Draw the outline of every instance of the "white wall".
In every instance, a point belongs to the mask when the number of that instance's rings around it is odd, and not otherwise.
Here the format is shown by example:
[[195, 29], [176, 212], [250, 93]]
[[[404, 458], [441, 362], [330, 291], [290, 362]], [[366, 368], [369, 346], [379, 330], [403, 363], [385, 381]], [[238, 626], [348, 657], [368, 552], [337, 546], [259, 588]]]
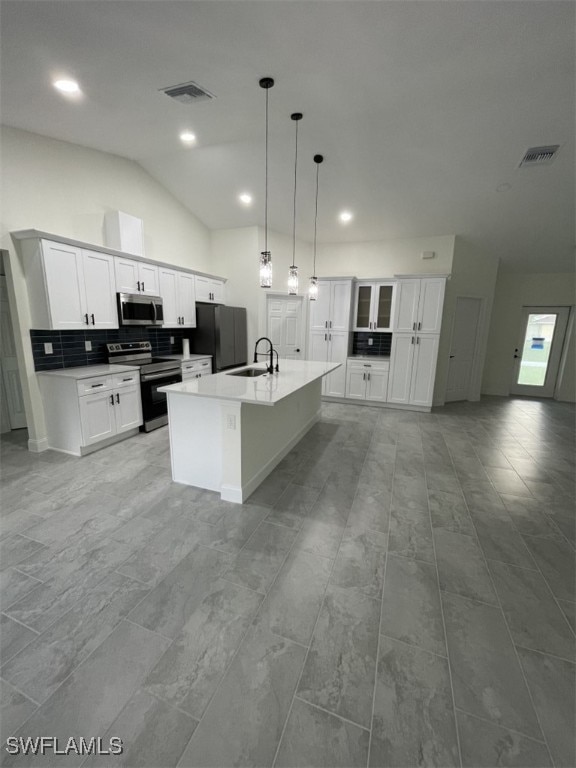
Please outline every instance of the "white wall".
[[[495, 297], [488, 342], [488, 352], [484, 372], [482, 390], [484, 394], [508, 396], [512, 382], [514, 361], [514, 350], [518, 345], [521, 328], [522, 306], [574, 306], [576, 302], [575, 276], [571, 273], [550, 273], [534, 274], [500, 273], [497, 279]], [[558, 399], [575, 401], [574, 363], [575, 357], [573, 346], [574, 340], [573, 334], [568, 343], [566, 363], [564, 367], [564, 376], [557, 393]]]
[[149, 258], [207, 272], [214, 272], [211, 261], [209, 231], [202, 223], [135, 162], [116, 156], [4, 126], [1, 133], [0, 177], [2, 185], [2, 219], [0, 223], [0, 247], [8, 249], [9, 257], [6, 267], [10, 300], [30, 438], [40, 445], [46, 434], [41, 400], [35, 376], [29, 335], [30, 317], [27, 292], [20, 261], [9, 233], [21, 229], [36, 229], [98, 245], [104, 245], [104, 215], [106, 211], [118, 209], [142, 219], [144, 224], [145, 255]]
[[[258, 337], [266, 334], [266, 293], [287, 292], [288, 269], [292, 262], [292, 237], [268, 231], [268, 249], [272, 252], [273, 284], [271, 289], [262, 289], [259, 285], [259, 256], [264, 247], [264, 233], [260, 227], [246, 227], [223, 230], [216, 230], [211, 233], [213, 269], [216, 273], [227, 277], [226, 296], [227, 304], [247, 307], [248, 329], [248, 350], [252, 350], [255, 342]], [[295, 262], [299, 269], [299, 294], [306, 295], [308, 287], [308, 279], [312, 272], [312, 250], [309, 244], [297, 240]]]
[[[396, 274], [447, 274], [451, 273], [454, 248], [454, 235], [445, 236], [349, 243], [334, 243], [319, 245], [317, 251], [317, 265], [316, 270], [318, 276], [345, 276], [353, 275], [360, 278], [392, 277]], [[423, 251], [435, 251], [435, 259], [422, 260], [421, 255]]]
[[498, 258], [478, 251], [471, 243], [457, 236], [455, 242], [451, 278], [447, 281], [435, 384], [433, 401], [435, 405], [444, 405], [449, 369], [449, 358], [457, 296], [478, 298], [483, 299], [478, 342], [477, 360], [472, 373], [470, 388], [470, 400], [480, 400], [482, 373], [485, 360], [493, 301], [498, 270]]

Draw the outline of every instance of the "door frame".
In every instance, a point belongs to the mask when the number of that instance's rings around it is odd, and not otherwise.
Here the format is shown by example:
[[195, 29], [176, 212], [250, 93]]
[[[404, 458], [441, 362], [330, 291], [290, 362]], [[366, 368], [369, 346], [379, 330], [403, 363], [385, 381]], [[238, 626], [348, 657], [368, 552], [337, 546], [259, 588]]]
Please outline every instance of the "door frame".
[[[476, 401], [480, 399], [481, 378], [482, 372], [480, 366], [480, 340], [483, 334], [485, 325], [486, 305], [486, 298], [484, 297], [466, 294], [460, 294], [455, 297], [449, 348], [448, 355], [451, 354], [454, 331], [456, 320], [456, 310], [458, 299], [473, 299], [480, 302], [479, 314], [474, 343], [474, 350], [472, 362], [470, 378], [466, 397], [466, 401]], [[450, 369], [450, 356], [448, 359], [448, 368], [446, 374], [446, 384], [444, 402], [458, 402], [456, 401], [448, 400], [446, 396]], [[474, 396], [473, 391], [476, 387], [478, 391], [478, 395]], [[478, 387], [473, 386], [473, 382], [478, 382]]]
[[[512, 369], [511, 380], [509, 392], [510, 396], [519, 397], [526, 396], [553, 399], [557, 389], [566, 337], [570, 318], [571, 307], [567, 305], [530, 305], [521, 306], [521, 325], [518, 331], [516, 352], [522, 350], [526, 336], [527, 319], [530, 314], [555, 314], [560, 316], [565, 314], [563, 331], [561, 340], [556, 331], [559, 324], [555, 324], [553, 343], [550, 352], [544, 385], [540, 386], [520, 385], [516, 383], [523, 354], [515, 354]], [[551, 359], [553, 360], [555, 369], [555, 378], [553, 383], [549, 381]], [[546, 388], [547, 394], [542, 393]]]
[[308, 350], [307, 345], [307, 339], [308, 309], [307, 302], [304, 301], [305, 296], [300, 294], [294, 295], [278, 292], [266, 292], [265, 320], [265, 334], [269, 335], [268, 323], [269, 317], [269, 301], [281, 299], [295, 300], [300, 302], [301, 315], [300, 332], [300, 342], [299, 346], [302, 351], [302, 360], [307, 359]]

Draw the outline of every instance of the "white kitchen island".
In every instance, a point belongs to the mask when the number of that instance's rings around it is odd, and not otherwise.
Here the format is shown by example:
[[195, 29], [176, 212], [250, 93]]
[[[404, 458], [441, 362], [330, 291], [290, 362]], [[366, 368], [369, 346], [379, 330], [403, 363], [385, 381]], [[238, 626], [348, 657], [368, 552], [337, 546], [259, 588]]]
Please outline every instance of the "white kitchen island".
[[[241, 503], [247, 499], [281, 460], [300, 440], [319, 418], [322, 378], [341, 364], [280, 359], [278, 373], [246, 378], [225, 372], [159, 388], [167, 394], [172, 474], [173, 481], [219, 492], [224, 500]], [[252, 365], [244, 368], [265, 369], [264, 364]]]

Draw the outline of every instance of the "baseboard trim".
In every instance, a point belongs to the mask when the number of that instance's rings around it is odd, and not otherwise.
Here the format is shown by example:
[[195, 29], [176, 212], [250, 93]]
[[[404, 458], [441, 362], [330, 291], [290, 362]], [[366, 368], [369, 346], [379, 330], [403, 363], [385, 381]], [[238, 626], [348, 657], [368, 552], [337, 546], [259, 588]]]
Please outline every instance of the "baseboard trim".
[[28, 438], [28, 450], [31, 452], [38, 453], [43, 452], [49, 449], [49, 445], [48, 438], [47, 437], [37, 440]]
[[376, 407], [397, 410], [408, 410], [418, 412], [431, 412], [431, 406], [424, 406], [408, 405], [367, 400], [339, 397], [322, 396], [322, 402], [337, 403], [348, 405], [354, 405]]
[[243, 503], [257, 488], [281, 461], [304, 436], [320, 418], [320, 414], [318, 411], [279, 452], [274, 456], [246, 483], [241, 486], [222, 485], [220, 491], [222, 500], [237, 503]]

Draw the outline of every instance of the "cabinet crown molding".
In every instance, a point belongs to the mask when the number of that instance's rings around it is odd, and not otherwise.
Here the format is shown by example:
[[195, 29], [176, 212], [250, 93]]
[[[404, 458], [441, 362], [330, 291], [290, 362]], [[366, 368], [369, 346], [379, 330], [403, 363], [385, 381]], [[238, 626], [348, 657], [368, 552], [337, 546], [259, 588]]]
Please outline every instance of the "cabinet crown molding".
[[147, 258], [139, 255], [113, 249], [106, 246], [82, 241], [33, 229], [15, 231], [10, 233], [11, 236], [14, 241], [33, 239], [48, 240], [52, 242], [69, 245], [88, 250], [93, 250], [113, 256], [121, 258], [128, 258], [132, 260], [150, 264], [160, 267], [168, 268], [204, 277], [211, 278], [227, 282], [227, 278], [222, 277], [214, 274], [201, 272], [197, 270]]

